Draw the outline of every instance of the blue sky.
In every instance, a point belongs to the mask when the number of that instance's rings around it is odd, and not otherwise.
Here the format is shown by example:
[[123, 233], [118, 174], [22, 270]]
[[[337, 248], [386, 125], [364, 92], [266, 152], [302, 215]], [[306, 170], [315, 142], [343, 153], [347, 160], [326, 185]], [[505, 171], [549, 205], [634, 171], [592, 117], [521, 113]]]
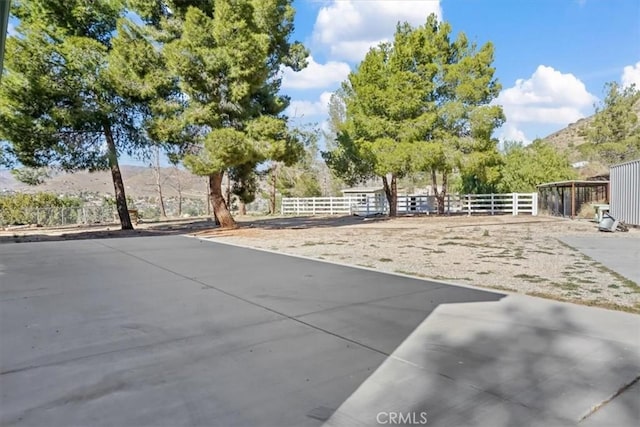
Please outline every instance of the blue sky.
[[[503, 88], [496, 102], [503, 106], [508, 122], [494, 134], [500, 139], [517, 140], [527, 143], [538, 137], [544, 137], [592, 113], [603, 95], [604, 83], [613, 81], [640, 86], [640, 0], [293, 0], [296, 11], [294, 39], [303, 42], [310, 51], [309, 66], [298, 74], [284, 68], [282, 92], [293, 99], [286, 113], [294, 124], [314, 123], [322, 125], [326, 120], [327, 103], [331, 94], [364, 57], [370, 47], [391, 39], [397, 22], [406, 21], [415, 26], [422, 25], [431, 12], [452, 25], [454, 33], [463, 32], [480, 46], [490, 40], [495, 46], [495, 61], [496, 75]], [[139, 160], [123, 155], [122, 164], [145, 164]], [[16, 22], [11, 21], [8, 28], [11, 35]]]
[[504, 106], [507, 122], [495, 135], [502, 139], [529, 141], [549, 134], [593, 113], [593, 105], [603, 98], [604, 83], [612, 81], [627, 84], [635, 83], [640, 87], [640, 1], [636, 0], [294, 0], [297, 12], [294, 38], [305, 43], [311, 54], [310, 65], [300, 73], [284, 70], [283, 92], [291, 96], [292, 103], [287, 113], [297, 123], [326, 121], [326, 104], [330, 95], [362, 59], [368, 48], [384, 40], [391, 40], [397, 21], [407, 21], [416, 26], [424, 23], [429, 13], [434, 13], [452, 25], [455, 34], [462, 32], [480, 45], [490, 41], [495, 45], [496, 76], [504, 88], [496, 101]]

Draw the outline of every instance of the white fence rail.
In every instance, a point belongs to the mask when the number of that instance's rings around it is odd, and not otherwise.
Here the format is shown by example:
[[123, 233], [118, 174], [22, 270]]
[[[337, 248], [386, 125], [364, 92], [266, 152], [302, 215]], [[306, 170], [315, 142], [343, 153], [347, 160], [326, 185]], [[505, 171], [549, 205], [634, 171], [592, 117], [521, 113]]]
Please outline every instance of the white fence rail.
[[313, 197], [311, 198], [282, 198], [281, 212], [285, 215], [298, 214], [327, 215], [351, 214], [353, 205], [357, 202], [356, 198], [342, 197]]
[[[384, 214], [388, 213], [388, 204], [384, 195], [370, 195], [366, 196], [334, 197], [292, 198], [282, 198], [281, 213], [285, 215], [329, 215], [352, 214], [363, 215]], [[522, 214], [537, 215], [537, 193], [510, 193], [506, 194], [487, 194], [447, 195], [444, 201], [444, 213], [481, 214], [505, 214], [518, 215]], [[435, 196], [421, 195], [398, 195], [397, 214], [429, 214], [438, 212], [438, 204]]]

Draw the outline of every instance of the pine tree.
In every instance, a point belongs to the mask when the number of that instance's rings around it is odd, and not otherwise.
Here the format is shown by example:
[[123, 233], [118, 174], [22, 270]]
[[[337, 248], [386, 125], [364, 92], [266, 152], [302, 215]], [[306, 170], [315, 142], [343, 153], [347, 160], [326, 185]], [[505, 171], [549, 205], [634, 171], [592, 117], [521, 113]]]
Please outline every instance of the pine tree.
[[[114, 185], [116, 204], [122, 229], [132, 229], [118, 158], [122, 152], [135, 153], [151, 144], [145, 133], [140, 131], [140, 121], [146, 110], [145, 94], [140, 91], [129, 91], [122, 85], [123, 71], [132, 69], [142, 76], [150, 72], [149, 61], [131, 62], [142, 59], [142, 54], [129, 59], [122, 51], [131, 40], [124, 0], [107, 0], [89, 3], [81, 0], [30, 0], [14, 2], [12, 13], [19, 21], [16, 35], [7, 40], [4, 77], [0, 85], [0, 138], [9, 141], [8, 154], [24, 166], [36, 168], [46, 166], [67, 171], [110, 169]], [[154, 96], [150, 91], [146, 96]]]
[[[491, 138], [492, 131], [503, 123], [504, 118], [501, 107], [489, 105], [501, 88], [493, 76], [493, 47], [489, 42], [479, 49], [461, 32], [454, 41], [450, 39], [451, 28], [449, 24], [440, 22], [432, 14], [423, 26], [412, 28], [408, 23], [398, 24], [393, 43], [383, 43], [372, 49], [343, 85], [346, 118], [336, 141], [336, 148], [325, 154], [325, 158], [338, 175], [348, 181], [352, 181], [374, 175], [381, 177], [390, 207], [390, 215], [395, 217], [397, 202], [397, 179], [417, 171], [429, 172], [442, 211], [449, 176], [455, 169], [463, 169], [465, 157], [474, 152], [496, 152], [497, 141]], [[438, 173], [442, 178], [439, 191]]]
[[149, 33], [161, 48], [167, 74], [175, 83], [173, 92], [165, 97], [165, 103], [154, 111], [154, 119], [148, 123], [147, 130], [155, 140], [168, 144], [178, 143], [178, 156], [183, 158], [185, 166], [194, 173], [208, 177], [210, 195], [215, 215], [222, 227], [235, 227], [235, 223], [224, 200], [221, 187], [223, 175], [230, 168], [246, 171], [267, 160], [293, 161], [300, 152], [299, 144], [288, 132], [285, 118], [279, 115], [288, 105], [289, 99], [279, 95], [280, 83], [279, 71], [281, 66], [289, 66], [297, 70], [306, 65], [306, 50], [298, 43], [289, 43], [288, 39], [293, 30], [294, 11], [289, 0], [221, 0], [170, 1], [137, 0], [135, 4], [150, 29]]

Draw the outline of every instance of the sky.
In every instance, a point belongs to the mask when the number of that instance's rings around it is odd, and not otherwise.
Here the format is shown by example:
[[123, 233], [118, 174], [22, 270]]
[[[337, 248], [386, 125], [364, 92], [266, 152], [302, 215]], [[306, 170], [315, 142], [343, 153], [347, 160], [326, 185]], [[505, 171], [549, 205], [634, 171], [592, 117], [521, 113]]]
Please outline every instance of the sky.
[[635, 83], [640, 87], [640, 0], [293, 0], [296, 11], [294, 39], [303, 42], [310, 52], [309, 66], [297, 74], [290, 69], [283, 69], [282, 92], [290, 96], [293, 101], [286, 112], [294, 124], [311, 123], [321, 124], [327, 120], [327, 104], [331, 94], [364, 57], [369, 48], [383, 41], [391, 41], [397, 21], [406, 21], [415, 26], [424, 24], [428, 15], [434, 13], [442, 20], [451, 23], [454, 35], [463, 32], [479, 45], [490, 42], [495, 46], [495, 75], [503, 88], [495, 102], [502, 105], [507, 119], [505, 124], [494, 135], [500, 139], [530, 142], [535, 138], [544, 137], [594, 112], [594, 106], [604, 98], [604, 83], [615, 81], [624, 85]]
[[[383, 41], [391, 41], [397, 23], [406, 21], [414, 26], [423, 25], [431, 12], [452, 25], [454, 35], [463, 32], [479, 46], [490, 41], [495, 47], [495, 75], [503, 88], [495, 102], [503, 106], [507, 121], [494, 135], [501, 140], [529, 142], [544, 137], [594, 113], [594, 106], [604, 98], [604, 83], [615, 81], [623, 85], [635, 84], [640, 88], [640, 0], [293, 0], [296, 11], [294, 40], [303, 42], [310, 52], [309, 65], [299, 73], [283, 68], [282, 93], [291, 97], [292, 103], [285, 112], [293, 125], [312, 123], [322, 126], [327, 120], [327, 105], [331, 95], [363, 59], [369, 48]], [[123, 155], [122, 164], [145, 164], [141, 160]], [[12, 34], [16, 23], [11, 20], [8, 33]]]

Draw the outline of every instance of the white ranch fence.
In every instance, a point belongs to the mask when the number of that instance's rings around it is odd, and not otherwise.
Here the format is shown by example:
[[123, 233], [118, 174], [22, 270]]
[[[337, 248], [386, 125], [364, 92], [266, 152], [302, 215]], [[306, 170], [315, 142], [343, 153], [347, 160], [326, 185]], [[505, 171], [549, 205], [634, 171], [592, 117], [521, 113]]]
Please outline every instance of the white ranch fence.
[[[363, 216], [388, 213], [388, 204], [384, 195], [370, 195], [366, 196], [294, 198], [282, 198], [281, 213], [285, 215], [335, 215], [354, 214]], [[519, 214], [537, 215], [538, 205], [538, 193], [509, 193], [507, 194], [489, 194], [447, 195], [445, 199], [444, 214], [486, 214], [490, 215], [501, 214], [521, 215]], [[435, 196], [423, 195], [398, 195], [397, 214], [428, 214], [437, 213], [437, 201]]]

